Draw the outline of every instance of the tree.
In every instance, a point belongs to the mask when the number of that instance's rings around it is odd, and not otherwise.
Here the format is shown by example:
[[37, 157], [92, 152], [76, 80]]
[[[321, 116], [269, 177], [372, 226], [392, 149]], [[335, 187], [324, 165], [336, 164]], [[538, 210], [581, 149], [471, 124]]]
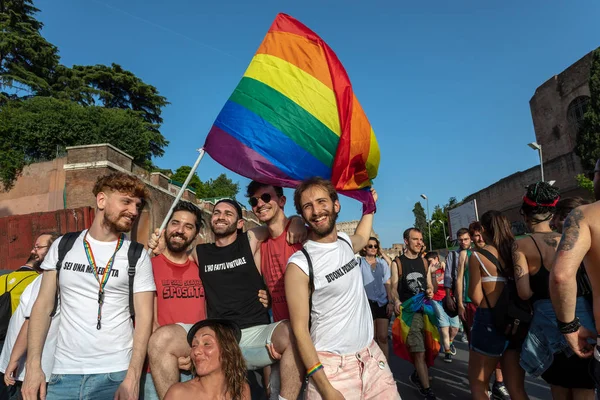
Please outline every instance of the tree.
[[69, 146], [97, 143], [110, 143], [131, 155], [136, 163], [144, 163], [150, 150], [150, 144], [145, 134], [148, 123], [137, 113], [131, 110], [111, 109], [96, 106], [84, 107], [73, 102], [37, 96], [26, 100], [10, 101], [3, 106], [0, 116], [0, 181], [4, 190], [9, 190], [25, 165], [35, 162], [53, 159], [59, 151]]
[[415, 217], [414, 227], [418, 229], [423, 233], [424, 239], [427, 234], [427, 223], [426, 214], [424, 209], [420, 202], [416, 202], [413, 209], [413, 213]]
[[[189, 188], [195, 191], [197, 198], [230, 197], [234, 198], [239, 191], [239, 183], [235, 183], [224, 174], [219, 175], [215, 180], [211, 179], [207, 182], [202, 182], [195, 172], [188, 185]], [[179, 183], [183, 184], [191, 170], [191, 166], [180, 166], [171, 177], [171, 179]]]
[[594, 194], [593, 181], [591, 180], [583, 174], [578, 174], [576, 177], [578, 187], [579, 187], [588, 191], [593, 198]]
[[163, 121], [161, 114], [162, 108], [169, 104], [164, 96], [160, 95], [156, 87], [147, 84], [131, 72], [124, 69], [118, 64], [113, 63], [110, 67], [104, 65], [84, 66], [76, 65], [71, 68], [60, 66], [52, 78], [52, 86], [49, 94], [58, 98], [71, 100], [86, 106], [99, 105], [109, 108], [130, 109], [139, 113], [148, 124], [146, 135], [150, 144], [149, 161], [151, 156], [161, 157], [168, 142], [160, 132], [159, 129]]
[[205, 184], [208, 192], [206, 197], [230, 197], [234, 198], [239, 191], [239, 183], [235, 183], [224, 174], [220, 174], [215, 180], [211, 179]]
[[580, 157], [583, 168], [587, 170], [593, 170], [596, 162], [600, 157], [600, 47], [592, 53], [592, 59], [589, 82], [590, 92], [590, 99], [580, 128], [577, 137], [575, 149], [575, 153]]
[[[194, 173], [188, 185], [189, 188], [195, 192], [197, 197], [199, 198], [206, 197], [201, 195], [207, 191], [204, 187], [204, 183], [198, 177], [197, 173]], [[177, 182], [183, 184], [187, 178], [192, 168], [191, 166], [180, 166], [171, 177], [172, 180]]]
[[48, 81], [49, 77], [58, 64], [59, 58], [57, 48], [45, 40], [40, 32], [43, 25], [33, 17], [39, 10], [34, 7], [31, 0], [0, 0], [0, 85], [1, 89], [0, 98], [2, 102], [20, 97], [20, 92], [25, 92], [25, 96], [30, 96], [49, 87]]

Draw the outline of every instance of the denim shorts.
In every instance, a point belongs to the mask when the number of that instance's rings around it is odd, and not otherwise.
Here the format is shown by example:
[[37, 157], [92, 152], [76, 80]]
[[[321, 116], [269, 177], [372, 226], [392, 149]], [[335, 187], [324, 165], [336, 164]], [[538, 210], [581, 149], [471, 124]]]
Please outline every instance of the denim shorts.
[[478, 308], [476, 311], [471, 332], [471, 336], [470, 349], [481, 354], [492, 357], [501, 357], [508, 346], [509, 342], [505, 336], [497, 332], [493, 322], [493, 315], [491, 309], [483, 308]]
[[444, 309], [441, 301], [432, 301], [433, 308], [438, 322], [439, 327], [449, 327], [458, 328], [460, 325], [460, 323], [458, 315], [452, 318], [448, 316]]
[[48, 383], [47, 394], [47, 400], [67, 400], [84, 398], [88, 400], [104, 400], [113, 398], [118, 388], [126, 376], [127, 370], [117, 372], [84, 375], [76, 374], [52, 374]]

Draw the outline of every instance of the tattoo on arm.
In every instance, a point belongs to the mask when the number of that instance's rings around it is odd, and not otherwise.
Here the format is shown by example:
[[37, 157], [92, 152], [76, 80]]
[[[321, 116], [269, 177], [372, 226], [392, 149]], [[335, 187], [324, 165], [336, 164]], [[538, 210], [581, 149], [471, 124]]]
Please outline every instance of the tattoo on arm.
[[545, 236], [543, 240], [547, 245], [553, 248], [556, 248], [558, 244], [559, 240], [559, 237], [554, 235], [552, 236]]
[[514, 269], [515, 273], [515, 277], [516, 281], [519, 281], [525, 274], [523, 269], [520, 265], [516, 264], [515, 263]]
[[564, 223], [563, 234], [557, 249], [557, 252], [566, 251], [572, 250], [576, 243], [579, 237], [580, 222], [584, 217], [582, 212], [578, 209], [574, 209], [568, 216]]
[[518, 258], [517, 253], [519, 246], [518, 247], [518, 242], [515, 240], [512, 245], [511, 248], [512, 259], [515, 269], [518, 262]]

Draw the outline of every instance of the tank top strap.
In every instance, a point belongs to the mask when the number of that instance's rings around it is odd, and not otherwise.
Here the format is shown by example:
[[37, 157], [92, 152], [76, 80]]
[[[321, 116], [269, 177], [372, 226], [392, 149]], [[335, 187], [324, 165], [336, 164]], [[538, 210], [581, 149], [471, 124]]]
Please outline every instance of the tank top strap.
[[537, 242], [533, 236], [533, 235], [528, 236], [531, 238], [535, 246], [539, 253], [542, 266], [543, 266], [543, 258], [542, 253]]

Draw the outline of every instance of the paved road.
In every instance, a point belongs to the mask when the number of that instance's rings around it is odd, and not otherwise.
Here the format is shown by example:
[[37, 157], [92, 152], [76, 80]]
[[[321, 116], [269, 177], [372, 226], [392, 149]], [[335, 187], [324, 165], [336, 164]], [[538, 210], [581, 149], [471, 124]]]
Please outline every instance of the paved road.
[[[442, 356], [437, 358], [434, 365], [430, 368], [430, 372], [433, 377], [432, 387], [439, 400], [470, 400], [471, 398], [468, 382], [467, 370], [468, 364], [468, 348], [466, 343], [456, 342], [457, 353], [452, 363], [444, 363]], [[403, 400], [415, 400], [422, 399], [417, 390], [410, 382], [408, 378], [414, 369], [410, 363], [401, 359], [394, 355], [392, 350], [390, 349], [391, 358], [390, 365], [398, 386], [399, 391]], [[529, 395], [531, 400], [546, 400], [551, 399], [551, 394], [549, 388], [543, 380], [526, 377], [526, 390]]]

